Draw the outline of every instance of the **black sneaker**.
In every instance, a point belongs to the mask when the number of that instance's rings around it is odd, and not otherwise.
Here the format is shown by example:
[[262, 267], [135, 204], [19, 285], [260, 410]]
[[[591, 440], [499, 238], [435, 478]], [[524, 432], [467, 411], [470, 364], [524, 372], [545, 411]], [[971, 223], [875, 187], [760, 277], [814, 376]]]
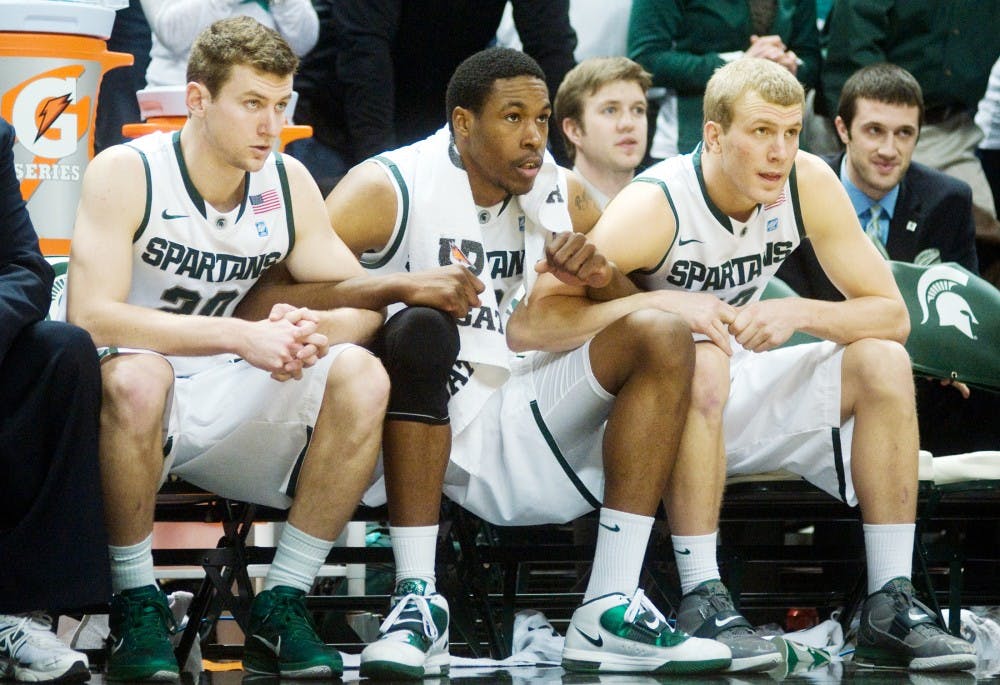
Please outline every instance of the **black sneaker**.
[[859, 666], [873, 668], [907, 669], [919, 671], [960, 671], [976, 667], [976, 657], [973, 645], [966, 641], [947, 632], [930, 609], [914, 598], [914, 589], [909, 579], [899, 577], [888, 582], [878, 591], [869, 596], [863, 604], [854, 661]]
[[732, 653], [732, 662], [727, 671], [763, 671], [773, 668], [782, 662], [782, 654], [775, 644], [758, 636], [749, 621], [736, 610], [728, 590], [720, 580], [711, 580], [702, 583], [682, 598], [677, 617], [677, 627], [692, 636], [713, 639], [729, 646]]

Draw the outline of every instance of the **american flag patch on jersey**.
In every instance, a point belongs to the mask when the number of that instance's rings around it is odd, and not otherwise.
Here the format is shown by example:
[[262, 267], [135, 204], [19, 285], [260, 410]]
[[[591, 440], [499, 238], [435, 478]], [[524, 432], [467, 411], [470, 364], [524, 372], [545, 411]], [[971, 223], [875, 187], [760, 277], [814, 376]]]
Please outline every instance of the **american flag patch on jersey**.
[[764, 209], [766, 211], [774, 208], [782, 204], [786, 201], [786, 195], [783, 189], [781, 193], [775, 201], [765, 206]]
[[261, 214], [277, 210], [282, 207], [281, 196], [275, 189], [270, 189], [256, 195], [250, 195], [250, 200], [254, 214]]

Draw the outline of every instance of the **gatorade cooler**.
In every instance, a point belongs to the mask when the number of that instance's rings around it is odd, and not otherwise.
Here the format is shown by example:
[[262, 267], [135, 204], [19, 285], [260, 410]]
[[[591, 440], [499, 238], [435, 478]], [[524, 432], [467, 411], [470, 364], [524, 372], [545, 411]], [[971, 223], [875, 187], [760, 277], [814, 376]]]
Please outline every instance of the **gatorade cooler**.
[[51, 0], [40, 2], [0, 0], [0, 113], [17, 130], [14, 151], [15, 171], [34, 226], [40, 237], [43, 251], [49, 254], [67, 254], [85, 169], [93, 153], [93, 131], [100, 83], [105, 71], [134, 62], [130, 54], [108, 52], [105, 40], [110, 35], [115, 16], [115, 2], [96, 4]]

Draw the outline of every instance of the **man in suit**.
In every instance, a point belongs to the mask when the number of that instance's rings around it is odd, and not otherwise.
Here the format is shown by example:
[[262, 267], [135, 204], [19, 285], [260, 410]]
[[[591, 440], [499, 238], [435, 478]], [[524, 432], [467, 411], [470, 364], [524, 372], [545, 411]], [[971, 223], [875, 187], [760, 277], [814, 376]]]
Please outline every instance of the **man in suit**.
[[0, 481], [5, 487], [0, 504], [0, 679], [34, 682], [87, 680], [89, 676], [87, 656], [64, 645], [51, 630], [51, 619], [39, 610], [74, 610], [108, 601], [110, 588], [97, 450], [100, 379], [97, 355], [89, 334], [79, 328], [62, 322], [43, 321], [49, 307], [54, 272], [39, 251], [38, 240], [20, 192], [13, 159], [14, 129], [0, 118]]
[[[911, 160], [923, 120], [924, 104], [920, 85], [908, 71], [896, 65], [881, 63], [861, 68], [847, 80], [841, 92], [835, 126], [846, 149], [843, 154], [825, 159], [842, 180], [863, 228], [886, 259], [923, 264], [953, 261], [978, 274], [971, 188], [964, 182]], [[1000, 406], [995, 395], [983, 392], [970, 397], [965, 387], [943, 388], [936, 382], [917, 383], [921, 446], [939, 455], [997, 447], [999, 432], [984, 427], [995, 423], [974, 418]], [[824, 274], [808, 239], [784, 263], [777, 274], [802, 297], [839, 301], [845, 298]], [[973, 425], [980, 426], [975, 432], [967, 429]]]

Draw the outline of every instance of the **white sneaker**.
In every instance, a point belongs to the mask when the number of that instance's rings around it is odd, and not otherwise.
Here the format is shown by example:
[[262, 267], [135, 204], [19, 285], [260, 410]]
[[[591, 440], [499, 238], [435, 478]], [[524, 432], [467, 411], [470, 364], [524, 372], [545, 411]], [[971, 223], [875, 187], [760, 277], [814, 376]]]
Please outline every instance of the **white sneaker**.
[[630, 600], [625, 594], [615, 593], [596, 598], [580, 606], [574, 613], [566, 636], [562, 659], [562, 668], [571, 671], [684, 674], [723, 670], [730, 665], [732, 657], [729, 647], [714, 640], [690, 637], [681, 631], [673, 629], [640, 588]]
[[0, 678], [12, 678], [18, 682], [83, 681], [90, 680], [89, 663], [86, 655], [73, 650], [59, 639], [52, 631], [52, 619], [39, 611], [25, 615], [0, 615]]
[[450, 663], [449, 644], [449, 610], [447, 600], [438, 593], [426, 594], [427, 582], [417, 579], [407, 579], [397, 583], [392, 600], [392, 610], [380, 627], [380, 637], [365, 647], [360, 656], [360, 677], [387, 680], [405, 678], [421, 678], [427, 676], [447, 675]]

